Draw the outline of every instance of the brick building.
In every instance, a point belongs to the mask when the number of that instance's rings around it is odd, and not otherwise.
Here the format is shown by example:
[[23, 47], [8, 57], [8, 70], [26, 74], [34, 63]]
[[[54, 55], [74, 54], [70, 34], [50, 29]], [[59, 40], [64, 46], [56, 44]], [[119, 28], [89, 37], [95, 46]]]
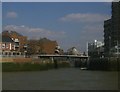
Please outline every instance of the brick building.
[[0, 55], [11, 55], [12, 54], [13, 55], [15, 51], [15, 44], [13, 40], [8, 36], [2, 36], [2, 42], [0, 42], [0, 51], [1, 51]]
[[14, 31], [3, 31], [2, 34], [3, 36], [7, 36], [7, 37], [11, 38], [11, 39], [14, 43], [14, 50], [16, 53], [23, 54], [27, 53], [28, 54], [55, 54], [56, 45], [57, 47], [58, 45], [56, 41], [52, 41], [46, 38], [42, 38], [39, 40], [27, 40], [27, 37], [26, 36], [22, 36], [22, 35]]
[[14, 31], [3, 31], [2, 34], [4, 36], [9, 36], [15, 43], [15, 50], [18, 52], [24, 52], [27, 44], [27, 37], [26, 36], [22, 36], [22, 35]]

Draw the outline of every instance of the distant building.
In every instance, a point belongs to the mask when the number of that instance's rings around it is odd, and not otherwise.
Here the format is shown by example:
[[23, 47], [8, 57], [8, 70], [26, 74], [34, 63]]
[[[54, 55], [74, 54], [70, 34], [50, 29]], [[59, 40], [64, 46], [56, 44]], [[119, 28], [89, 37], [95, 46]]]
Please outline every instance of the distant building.
[[60, 51], [61, 51], [60, 46], [57, 45], [55, 49], [55, 54], [61, 54]]
[[111, 6], [112, 10], [112, 15], [111, 19], [105, 21], [104, 24], [104, 35], [105, 49], [105, 54], [106, 58], [108, 56], [113, 56], [115, 54], [120, 54], [120, 1], [118, 2], [112, 2], [112, 8]]
[[105, 42], [104, 48], [105, 56], [106, 56], [110, 55], [110, 51], [112, 44], [111, 43], [112, 29], [112, 20], [110, 19], [105, 21], [104, 22], [104, 44]]
[[120, 44], [120, 1], [118, 2], [112, 2], [112, 18], [111, 16], [112, 22], [112, 32], [111, 43], [112, 47], [114, 47], [118, 45], [116, 44]]
[[10, 38], [14, 43], [14, 51], [19, 54], [21, 55], [21, 54], [25, 55], [26, 54], [30, 55], [33, 54], [55, 54], [56, 46], [58, 46], [57, 42], [56, 41], [52, 41], [46, 38], [42, 38], [39, 40], [27, 40], [27, 37], [20, 34], [14, 31], [3, 31], [2, 34], [4, 36], [6, 36]]
[[2, 42], [0, 42], [0, 51], [1, 51], [0, 55], [14, 55], [15, 51], [15, 44], [13, 40], [8, 36], [2, 36]]
[[94, 42], [90, 43], [88, 43], [88, 55], [91, 57], [104, 57], [104, 43], [100, 41], [95, 40]]
[[77, 47], [73, 47], [69, 49], [68, 48], [67, 53], [70, 55], [80, 55], [79, 51], [75, 48]]
[[2, 34], [4, 36], [9, 36], [15, 43], [15, 51], [19, 52], [24, 53], [25, 50], [27, 45], [27, 37], [20, 34], [14, 31], [3, 31]]

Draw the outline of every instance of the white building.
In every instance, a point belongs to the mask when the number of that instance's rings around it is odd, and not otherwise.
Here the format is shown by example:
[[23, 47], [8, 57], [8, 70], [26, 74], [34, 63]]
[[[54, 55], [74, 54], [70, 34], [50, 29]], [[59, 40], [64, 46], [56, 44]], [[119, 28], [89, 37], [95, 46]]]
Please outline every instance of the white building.
[[92, 57], [103, 57], [104, 47], [104, 42], [99, 41], [95, 40], [93, 41], [95, 42], [89, 43], [88, 44], [88, 55]]

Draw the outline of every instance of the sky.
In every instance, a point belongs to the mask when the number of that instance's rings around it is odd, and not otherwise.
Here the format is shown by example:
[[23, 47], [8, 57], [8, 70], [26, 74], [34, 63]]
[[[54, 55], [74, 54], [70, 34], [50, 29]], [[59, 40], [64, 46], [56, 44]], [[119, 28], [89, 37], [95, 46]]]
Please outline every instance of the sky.
[[110, 18], [111, 16], [111, 3], [109, 2], [3, 2], [2, 5], [2, 24], [3, 30], [9, 29], [10, 30], [14, 30], [25, 36], [28, 36], [28, 39], [39, 39], [45, 37], [52, 40], [56, 40], [62, 49], [66, 51], [68, 49], [72, 47], [76, 47], [80, 52], [82, 52], [86, 51], [86, 43], [88, 42], [92, 42], [96, 39], [97, 40], [103, 41], [104, 40], [103, 35], [104, 35], [103, 30], [104, 32], [103, 24], [104, 26], [104, 20], [106, 20]]

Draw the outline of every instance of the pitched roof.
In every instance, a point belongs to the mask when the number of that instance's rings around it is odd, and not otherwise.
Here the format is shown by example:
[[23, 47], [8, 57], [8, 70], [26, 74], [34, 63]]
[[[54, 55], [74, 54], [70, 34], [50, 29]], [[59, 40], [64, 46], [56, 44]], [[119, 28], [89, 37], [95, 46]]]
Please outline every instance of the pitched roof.
[[15, 34], [19, 36], [23, 36], [21, 34], [15, 31], [7, 30], [5, 30], [1, 32], [3, 33], [1, 34], [6, 35], [11, 35]]
[[8, 36], [2, 36], [2, 42], [15, 42]]

